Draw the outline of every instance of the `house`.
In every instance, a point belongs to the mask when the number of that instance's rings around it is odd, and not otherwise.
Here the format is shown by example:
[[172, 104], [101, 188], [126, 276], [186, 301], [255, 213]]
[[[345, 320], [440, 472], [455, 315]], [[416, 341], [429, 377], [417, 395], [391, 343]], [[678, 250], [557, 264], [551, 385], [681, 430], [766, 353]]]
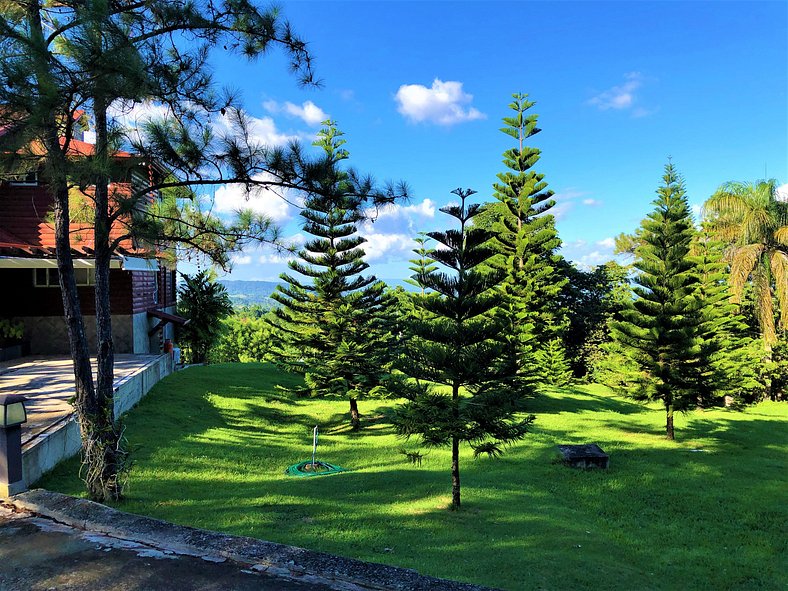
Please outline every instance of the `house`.
[[[51, 195], [36, 172], [21, 175], [6, 175], [0, 182], [0, 286], [0, 319], [10, 319], [14, 326], [22, 328], [22, 354], [69, 354], [69, 348], [57, 270]], [[113, 337], [116, 353], [159, 354], [165, 339], [173, 339], [173, 323], [184, 322], [175, 315], [176, 295], [176, 271], [174, 262], [169, 262], [162, 251], [125, 236], [131, 219], [127, 216], [113, 223], [111, 238], [122, 238], [111, 262], [110, 279], [110, 301], [113, 323]], [[84, 222], [74, 221], [72, 211], [71, 245], [82, 312], [91, 349], [95, 350], [95, 308], [93, 287], [95, 276], [92, 226], [87, 215]], [[113, 172], [111, 194], [130, 195], [132, 190], [147, 186], [167, 172], [155, 165], [125, 151], [114, 155], [117, 172]], [[73, 157], [90, 156], [95, 147], [82, 139], [73, 139], [69, 151]], [[153, 191], [146, 197], [151, 201], [161, 197]]]

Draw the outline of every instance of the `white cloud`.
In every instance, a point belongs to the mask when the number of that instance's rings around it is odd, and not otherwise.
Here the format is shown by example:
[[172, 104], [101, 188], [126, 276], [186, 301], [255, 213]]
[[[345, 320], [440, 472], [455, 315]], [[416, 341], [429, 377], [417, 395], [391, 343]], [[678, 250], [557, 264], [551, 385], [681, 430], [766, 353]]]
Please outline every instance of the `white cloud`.
[[296, 140], [302, 139], [300, 135], [286, 134], [278, 130], [275, 121], [270, 117], [259, 118], [247, 115], [251, 139], [265, 146], [281, 146]]
[[[640, 72], [630, 72], [624, 75], [625, 81], [623, 84], [613, 87], [595, 96], [588, 101], [588, 104], [592, 105], [603, 111], [611, 109], [618, 110], [626, 110], [632, 108], [636, 103], [638, 99], [636, 92], [642, 87], [644, 79]], [[632, 112], [635, 117], [643, 117], [651, 112], [641, 107]]]
[[[117, 100], [108, 107], [108, 115], [123, 127], [130, 141], [135, 142], [141, 141], [140, 129], [145, 124], [153, 120], [158, 120], [169, 116], [173, 113], [169, 107], [149, 101], [137, 102], [126, 100]], [[95, 133], [91, 132], [85, 139], [90, 143], [95, 143]]]
[[591, 198], [587, 198], [582, 201], [582, 204], [588, 206], [600, 206], [602, 203], [599, 201]]
[[700, 204], [691, 204], [691, 211], [696, 222], [699, 223], [703, 218], [703, 206]]
[[136, 102], [125, 100], [117, 100], [112, 103], [108, 109], [108, 115], [126, 125], [133, 127], [137, 127], [141, 124], [151, 120], [165, 117], [173, 113], [167, 106], [155, 103], [151, 101]]
[[232, 264], [237, 265], [246, 265], [252, 263], [252, 258], [250, 255], [234, 254], [231, 257]]
[[613, 249], [615, 246], [615, 239], [612, 237], [608, 237], [604, 239], [596, 242], [596, 245], [602, 247], [609, 249]]
[[609, 261], [613, 259], [612, 253], [596, 250], [583, 255], [575, 261], [581, 265], [587, 267], [593, 267]]
[[614, 251], [615, 241], [613, 237], [608, 237], [591, 243], [582, 239], [564, 243], [562, 250], [562, 254], [569, 260], [573, 262], [582, 268], [591, 268], [615, 259]]
[[[549, 211], [548, 213], [553, 215], [556, 220], [564, 219], [569, 212], [574, 208], [579, 198], [589, 194], [586, 192], [577, 190], [573, 188], [569, 188], [554, 194], [552, 198], [556, 203]], [[586, 201], [595, 201], [591, 199], [586, 199], [582, 203], [589, 205]]]
[[419, 84], [401, 85], [395, 96], [399, 112], [412, 122], [429, 122], [447, 126], [462, 122], [486, 118], [486, 115], [470, 105], [473, 98], [471, 94], [465, 93], [462, 89], [463, 83], [456, 81], [448, 81], [444, 82], [436, 78], [430, 88]]
[[308, 100], [299, 105], [293, 103], [288, 101], [281, 104], [273, 100], [268, 100], [263, 103], [263, 107], [269, 112], [274, 113], [284, 113], [290, 116], [299, 118], [309, 125], [317, 125], [328, 119], [329, 115], [313, 102]]
[[361, 233], [367, 241], [361, 247], [366, 252], [365, 260], [369, 262], [385, 260], [389, 260], [405, 253], [409, 253], [414, 247], [413, 239], [411, 235], [407, 234], [393, 233], [395, 234], [379, 233], [373, 231]]
[[788, 182], [778, 187], [776, 191], [776, 199], [784, 202], [788, 202]]
[[371, 208], [366, 211], [366, 216], [377, 221], [388, 218], [398, 219], [403, 218], [407, 218], [414, 215], [424, 218], [434, 218], [436, 211], [436, 206], [434, 202], [428, 198], [419, 203], [405, 206], [397, 204], [389, 204], [379, 208]]
[[[109, 114], [122, 125], [127, 128], [130, 139], [137, 140], [139, 131], [143, 124], [172, 115], [172, 111], [166, 106], [148, 101], [139, 103], [119, 100], [113, 103], [109, 110]], [[247, 122], [251, 141], [267, 146], [281, 146], [296, 140], [311, 140], [312, 136], [303, 133], [297, 134], [288, 134], [279, 130], [274, 120], [270, 117], [255, 117], [243, 112], [244, 118]], [[213, 115], [207, 118], [218, 136], [224, 133], [232, 133], [234, 114], [229, 110], [223, 114]]]
[[[256, 213], [266, 215], [274, 221], [280, 223], [292, 217], [291, 207], [285, 200], [287, 194], [281, 189], [276, 187], [252, 186], [248, 192], [244, 184], [228, 184], [220, 187], [216, 190], [214, 197], [214, 211], [221, 213], [230, 213], [250, 209]], [[258, 175], [252, 178], [258, 181], [264, 181], [272, 178], [265, 175]]]

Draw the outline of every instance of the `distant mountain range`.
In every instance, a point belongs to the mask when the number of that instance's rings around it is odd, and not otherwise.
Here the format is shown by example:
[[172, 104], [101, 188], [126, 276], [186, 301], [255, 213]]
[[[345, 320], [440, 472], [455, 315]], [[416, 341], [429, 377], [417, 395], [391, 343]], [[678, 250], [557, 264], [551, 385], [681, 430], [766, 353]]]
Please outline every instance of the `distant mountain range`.
[[[280, 283], [275, 281], [233, 280], [218, 280], [224, 286], [234, 306], [239, 307], [254, 305], [260, 305], [266, 308], [276, 307], [279, 304], [270, 297], [273, 292]], [[409, 291], [413, 291], [415, 288], [401, 280], [390, 280], [383, 280], [391, 287], [395, 287], [400, 286]]]
[[260, 305], [266, 308], [270, 308], [278, 305], [270, 296], [280, 282], [266, 281], [232, 280], [218, 280], [225, 287], [234, 307], [240, 307], [254, 305]]

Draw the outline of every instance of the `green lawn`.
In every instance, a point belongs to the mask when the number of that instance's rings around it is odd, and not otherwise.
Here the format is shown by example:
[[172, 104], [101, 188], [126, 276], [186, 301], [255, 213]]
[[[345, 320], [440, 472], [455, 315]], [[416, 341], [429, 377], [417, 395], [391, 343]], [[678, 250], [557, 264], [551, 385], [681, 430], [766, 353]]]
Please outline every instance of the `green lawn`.
[[[128, 438], [135, 449], [136, 462], [122, 509], [179, 523], [276, 541], [414, 569], [429, 574], [510, 589], [786, 589], [786, 463], [788, 404], [764, 403], [743, 412], [724, 410], [699, 411], [677, 416], [677, 442], [663, 439], [664, 413], [614, 396], [600, 386], [579, 387], [541, 396], [531, 404], [537, 420], [532, 434], [499, 460], [473, 459], [466, 448], [462, 458], [463, 511], [450, 513], [449, 451], [429, 450], [420, 468], [409, 464], [399, 450], [419, 448], [396, 437], [384, 417], [394, 402], [373, 400], [360, 402], [365, 428], [358, 435], [347, 430], [347, 402], [291, 399], [273, 387], [290, 379], [267, 365], [247, 364], [192, 368], [163, 380], [128, 417]], [[556, 443], [597, 442], [612, 456], [609, 471], [575, 471], [556, 462]], [[344, 474], [314, 478], [287, 478], [285, 468], [311, 454], [311, 430], [316, 423], [321, 427], [319, 458], [353, 470]], [[38, 485], [71, 494], [82, 494], [76, 461], [64, 463]]]

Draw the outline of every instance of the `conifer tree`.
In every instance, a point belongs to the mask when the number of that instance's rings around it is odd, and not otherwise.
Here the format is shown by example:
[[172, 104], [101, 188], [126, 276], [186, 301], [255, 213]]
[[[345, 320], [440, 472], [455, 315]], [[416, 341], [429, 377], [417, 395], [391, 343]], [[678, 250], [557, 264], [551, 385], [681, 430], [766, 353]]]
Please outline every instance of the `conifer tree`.
[[493, 185], [496, 200], [484, 215], [482, 225], [491, 228], [494, 233], [494, 242], [499, 254], [491, 263], [498, 268], [506, 271], [506, 278], [502, 285], [502, 308], [508, 321], [505, 333], [507, 355], [520, 382], [533, 382], [535, 369], [534, 351], [545, 347], [565, 329], [567, 313], [559, 307], [559, 294], [566, 281], [558, 270], [560, 240], [555, 229], [555, 219], [549, 212], [555, 203], [543, 175], [532, 170], [540, 157], [540, 150], [525, 145], [526, 140], [539, 133], [536, 114], [527, 115], [527, 111], [535, 104], [523, 94], [513, 94], [514, 101], [509, 105], [515, 115], [502, 119], [506, 125], [501, 131], [517, 140], [516, 146], [505, 151], [503, 161], [508, 170], [497, 175], [499, 181]]
[[627, 309], [622, 311], [622, 321], [612, 323], [612, 335], [624, 351], [647, 376], [647, 387], [634, 395], [645, 399], [662, 401], [666, 412], [666, 434], [668, 439], [674, 439], [674, 411], [688, 408], [695, 403], [694, 392], [690, 374], [696, 366], [699, 353], [698, 337], [700, 318], [696, 296], [697, 276], [689, 252], [694, 230], [683, 182], [672, 163], [668, 163], [654, 204], [655, 208], [642, 223], [642, 243], [637, 247], [634, 266], [639, 272], [635, 279], [635, 298]]
[[[523, 439], [534, 416], [519, 417], [514, 414], [520, 409], [521, 394], [506, 380], [509, 366], [501, 362], [502, 344], [498, 338], [503, 325], [497, 311], [500, 298], [499, 284], [505, 273], [500, 270], [481, 270], [495, 252], [488, 246], [491, 232], [471, 225], [471, 221], [480, 211], [480, 205], [467, 203], [471, 190], [458, 189], [452, 192], [460, 198], [460, 204], [446, 206], [440, 210], [459, 221], [460, 228], [427, 234], [443, 246], [432, 253], [434, 260], [450, 270], [446, 273], [433, 270], [423, 277], [423, 286], [433, 291], [414, 299], [427, 314], [412, 319], [403, 372], [416, 379], [425, 381], [396, 412], [395, 427], [402, 436], [419, 436], [428, 446], [452, 446], [452, 509], [459, 509], [461, 504], [459, 448], [461, 442], [469, 442], [476, 456], [483, 454], [494, 456], [502, 453], [501, 446]], [[449, 393], [430, 387], [432, 383], [445, 385], [452, 389]]]
[[323, 169], [322, 180], [307, 197], [301, 214], [305, 221], [303, 230], [312, 237], [299, 253], [300, 260], [289, 261], [289, 266], [299, 277], [288, 274], [280, 276], [287, 285], [278, 287], [271, 297], [282, 305], [276, 309], [272, 322], [280, 342], [274, 348], [280, 365], [291, 371], [303, 374], [310, 394], [315, 396], [336, 395], [349, 397], [352, 427], [358, 428], [360, 424], [357, 398], [381, 390], [390, 362], [386, 353], [393, 337], [389, 329], [388, 316], [392, 301], [384, 292], [385, 284], [372, 276], [363, 276], [362, 272], [368, 268], [361, 246], [366, 240], [357, 233], [357, 223], [364, 219], [363, 206], [374, 197], [374, 187], [338, 165], [349, 156], [340, 133], [332, 121], [327, 121], [314, 144], [324, 150], [324, 159], [314, 165]]
[[[131, 212], [144, 212], [150, 193], [160, 189], [253, 181], [252, 176], [261, 172], [250, 157], [248, 135], [236, 142], [230, 133], [219, 139], [203, 126], [202, 134], [192, 134], [185, 123], [207, 118], [233, 104], [214, 89], [207, 56], [218, 47], [253, 59], [277, 44], [290, 56], [293, 71], [304, 73], [303, 82], [311, 80], [311, 57], [276, 9], [262, 10], [249, 1], [175, 2], [156, 0], [141, 2], [32, 2], [19, 0], [0, 3], [0, 127], [7, 131], [0, 139], [0, 158], [13, 170], [40, 170], [52, 194], [58, 272], [75, 378], [75, 405], [83, 444], [83, 475], [91, 499], [111, 502], [122, 498], [123, 476], [130, 466], [120, 427], [116, 424], [113, 409], [114, 350], [109, 300], [109, 264], [119, 239], [110, 239], [110, 227]], [[188, 161], [192, 175], [140, 191], [117, 202], [110, 192], [111, 171], [123, 132], [109, 109], [121, 101], [155, 100], [167, 105], [178, 122], [174, 135], [191, 139], [199, 136], [202, 150], [136, 150], [180, 175], [183, 171], [172, 160]], [[94, 379], [86, 330], [79, 300], [70, 245], [71, 197], [73, 187], [93, 187], [89, 194], [93, 205], [97, 371]], [[73, 159], [77, 114], [87, 111], [92, 115], [97, 144], [90, 157]], [[205, 235], [206, 227], [191, 227], [191, 235]]]
[[564, 347], [559, 339], [552, 339], [547, 343], [545, 347], [536, 352], [535, 359], [541, 371], [541, 381], [552, 386], [564, 386], [568, 384], [572, 376], [572, 371], [569, 362], [566, 357]]
[[752, 354], [751, 338], [746, 335], [746, 326], [741, 315], [737, 314], [737, 307], [731, 300], [731, 291], [726, 279], [726, 265], [724, 261], [724, 244], [714, 238], [712, 234], [704, 230], [698, 233], [692, 245], [692, 254], [698, 281], [695, 293], [699, 309], [700, 321], [698, 329], [698, 356], [694, 371], [690, 373], [692, 386], [695, 390], [699, 407], [717, 404], [723, 396], [756, 389], [758, 385], [757, 367], [759, 359]]
[[420, 289], [421, 296], [425, 294], [424, 278], [437, 269], [431, 256], [434, 250], [427, 247], [430, 239], [426, 234], [420, 233], [418, 237], [413, 239], [417, 246], [413, 251], [417, 258], [408, 260], [412, 265], [408, 268], [414, 273], [406, 282]]

